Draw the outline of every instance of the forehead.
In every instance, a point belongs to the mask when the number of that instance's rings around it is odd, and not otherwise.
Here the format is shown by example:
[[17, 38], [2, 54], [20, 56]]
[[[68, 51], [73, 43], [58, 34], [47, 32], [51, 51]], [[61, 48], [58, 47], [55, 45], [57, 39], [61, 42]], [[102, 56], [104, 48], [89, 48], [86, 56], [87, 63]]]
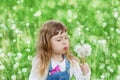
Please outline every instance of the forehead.
[[59, 31], [60, 32], [56, 35], [52, 37], [55, 38], [59, 38], [57, 37], [67, 36], [67, 32], [63, 32]]

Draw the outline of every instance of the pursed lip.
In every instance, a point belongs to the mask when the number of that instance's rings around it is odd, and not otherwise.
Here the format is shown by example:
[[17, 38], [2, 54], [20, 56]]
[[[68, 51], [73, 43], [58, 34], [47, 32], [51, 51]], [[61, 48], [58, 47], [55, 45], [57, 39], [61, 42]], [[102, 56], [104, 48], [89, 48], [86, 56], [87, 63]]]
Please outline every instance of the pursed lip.
[[67, 47], [64, 47], [64, 50], [67, 50]]

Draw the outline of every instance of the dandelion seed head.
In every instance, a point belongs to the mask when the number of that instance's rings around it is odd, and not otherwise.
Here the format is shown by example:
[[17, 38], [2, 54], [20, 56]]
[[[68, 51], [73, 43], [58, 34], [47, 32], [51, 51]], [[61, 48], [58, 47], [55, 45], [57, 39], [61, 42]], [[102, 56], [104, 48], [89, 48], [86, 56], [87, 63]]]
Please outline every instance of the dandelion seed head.
[[103, 73], [101, 76], [101, 79], [104, 79], [105, 77], [105, 75]]
[[110, 77], [110, 73], [108, 72], [106, 72], [105, 75], [106, 77]]
[[90, 31], [89, 30], [88, 26], [87, 28], [85, 28], [86, 31]]
[[1, 75], [1, 80], [5, 80], [7, 78], [3, 75]]
[[28, 28], [30, 25], [30, 23], [27, 22], [26, 25]]
[[12, 24], [11, 29], [14, 30], [16, 29], [16, 25], [14, 24]]
[[77, 55], [80, 57], [90, 56], [89, 55], [91, 54], [91, 46], [88, 44], [85, 44], [81, 45], [77, 45], [74, 47], [74, 51], [79, 54]]
[[119, 14], [116, 10], [113, 14], [113, 15], [116, 19], [119, 15]]
[[117, 75], [116, 78], [116, 80], [120, 80], [120, 75]]
[[17, 29], [15, 29], [15, 33], [17, 33], [18, 35], [19, 31], [18, 29]]
[[118, 54], [114, 53], [112, 54], [113, 58], [116, 58], [118, 56], [116, 55]]
[[0, 27], [5, 30], [7, 30], [7, 29], [6, 25], [2, 23], [1, 25], [0, 23]]
[[105, 27], [107, 26], [107, 23], [105, 22], [103, 22], [102, 26]]
[[120, 29], [116, 29], [116, 31], [119, 35], [120, 32]]
[[30, 11], [33, 11], [33, 8], [30, 8]]
[[1, 58], [5, 57], [5, 55], [6, 54], [2, 53], [0, 55]]
[[106, 59], [105, 62], [106, 64], [110, 64], [110, 60], [108, 59]]
[[15, 11], [18, 9], [17, 6], [13, 6], [12, 10], [13, 9]]
[[17, 42], [16, 41], [16, 39], [13, 39], [13, 43]]
[[67, 14], [70, 18], [71, 17], [73, 13], [72, 10], [69, 9], [67, 12]]
[[20, 4], [22, 2], [18, 1], [17, 0], [17, 4]]
[[84, 41], [86, 40], [82, 39], [79, 41], [83, 44], [86, 42]]
[[0, 70], [4, 70], [5, 68], [5, 67], [2, 63], [0, 66]]
[[104, 64], [100, 64], [99, 69], [101, 69], [101, 70], [105, 68], [105, 64], [103, 63]]
[[26, 40], [26, 43], [29, 44], [30, 44], [30, 40]]
[[102, 40], [98, 40], [98, 43], [101, 45], [105, 45], [107, 41], [104, 39], [100, 39]]
[[83, 44], [83, 46], [82, 46], [84, 50], [86, 56], [89, 56], [91, 53], [91, 46], [88, 44]]
[[78, 18], [78, 15], [77, 14], [73, 16], [74, 19]]
[[114, 70], [111, 66], [107, 66], [107, 70], [111, 72], [112, 74], [114, 71]]
[[33, 57], [30, 55], [27, 57], [29, 61], [33, 61], [32, 60]]
[[111, 31], [115, 31], [114, 30], [113, 26], [112, 28], [110, 28]]
[[16, 75], [12, 75], [11, 78], [12, 80], [16, 80]]
[[74, 34], [77, 36], [80, 36], [81, 34], [81, 29], [82, 28], [78, 27], [74, 30]]
[[95, 12], [99, 14], [100, 12], [100, 10], [98, 10]]
[[18, 58], [21, 58], [22, 57], [22, 53], [18, 52], [17, 55]]
[[22, 71], [24, 73], [28, 72], [27, 71], [27, 68], [23, 68]]
[[11, 57], [13, 55], [11, 54], [13, 53], [9, 52], [8, 51], [7, 56]]
[[17, 61], [21, 59], [18, 57], [13, 58], [16, 60], [14, 61]]
[[20, 75], [21, 73], [22, 75], [22, 73], [20, 69], [17, 73]]
[[37, 11], [34, 15], [34, 17], [38, 17], [42, 14], [41, 11]]
[[17, 62], [13, 65], [14, 69], [15, 69], [19, 67], [19, 62]]
[[25, 50], [28, 52], [30, 52], [30, 49], [28, 48]]
[[72, 22], [72, 19], [68, 18], [67, 20], [68, 22]]
[[118, 71], [120, 71], [120, 65], [118, 65]]

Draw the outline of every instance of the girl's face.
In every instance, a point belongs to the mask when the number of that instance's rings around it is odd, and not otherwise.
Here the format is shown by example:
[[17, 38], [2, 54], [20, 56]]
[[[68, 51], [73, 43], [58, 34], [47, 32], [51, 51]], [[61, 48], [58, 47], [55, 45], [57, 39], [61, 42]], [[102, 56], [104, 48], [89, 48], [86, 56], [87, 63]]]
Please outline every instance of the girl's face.
[[66, 52], [69, 48], [69, 43], [68, 36], [66, 32], [63, 32], [62, 35], [60, 30], [59, 33], [51, 38], [50, 41], [52, 46], [53, 54], [65, 54]]

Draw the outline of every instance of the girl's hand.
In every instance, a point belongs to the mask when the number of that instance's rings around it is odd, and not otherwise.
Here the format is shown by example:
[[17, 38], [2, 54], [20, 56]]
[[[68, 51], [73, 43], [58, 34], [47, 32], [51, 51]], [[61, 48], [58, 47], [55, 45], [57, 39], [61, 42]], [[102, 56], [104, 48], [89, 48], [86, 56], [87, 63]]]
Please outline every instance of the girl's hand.
[[86, 63], [80, 65], [83, 75], [87, 75], [85, 74], [89, 73], [90, 69], [88, 64]]

